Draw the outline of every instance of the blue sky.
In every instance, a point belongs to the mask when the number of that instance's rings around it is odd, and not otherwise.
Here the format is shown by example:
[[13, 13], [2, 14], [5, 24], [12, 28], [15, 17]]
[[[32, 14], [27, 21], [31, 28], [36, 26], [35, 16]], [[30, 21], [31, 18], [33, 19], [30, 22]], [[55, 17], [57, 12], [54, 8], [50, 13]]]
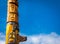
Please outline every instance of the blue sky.
[[[19, 6], [20, 10], [19, 8], [20, 17], [21, 31], [22, 32], [29, 34], [27, 35], [31, 34], [35, 34], [44, 33], [49, 34], [47, 33], [55, 32], [59, 34], [60, 34], [59, 30], [60, 28], [60, 17], [59, 19], [60, 15], [60, 2], [59, 4], [60, 1], [58, 0], [40, 0], [42, 1], [38, 0], [34, 0], [36, 1], [32, 0], [31, 1], [29, 0], [30, 1], [25, 0], [21, 0], [20, 7]], [[27, 31], [24, 31], [25, 30]]]
[[[18, 0], [19, 4], [18, 10], [19, 16], [19, 24], [20, 28], [19, 26], [20, 32], [21, 34], [26, 35], [27, 35], [28, 39], [29, 40], [25, 43], [21, 43], [24, 44], [28, 44], [26, 43], [33, 44], [40, 44], [41, 41], [42, 44], [60, 44], [59, 40], [60, 42], [60, 0]], [[3, 44], [4, 41], [1, 41], [2, 37], [4, 39], [5, 34], [6, 30], [6, 25], [7, 11], [7, 0], [0, 0], [0, 35], [2, 35], [0, 38], [0, 40], [1, 44]], [[40, 42], [39, 42], [36, 40], [40, 40]], [[30, 39], [30, 43], [29, 41]]]

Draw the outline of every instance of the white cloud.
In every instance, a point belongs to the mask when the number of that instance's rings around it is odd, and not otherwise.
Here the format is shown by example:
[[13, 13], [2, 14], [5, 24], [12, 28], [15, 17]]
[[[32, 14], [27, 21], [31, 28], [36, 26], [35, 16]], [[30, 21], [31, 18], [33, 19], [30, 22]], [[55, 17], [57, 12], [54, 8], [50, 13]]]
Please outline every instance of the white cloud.
[[[44, 34], [34, 35], [26, 36], [28, 37], [26, 42], [22, 42], [19, 44], [60, 44], [60, 35], [57, 34], [53, 32], [49, 34]], [[2, 39], [0, 39], [0, 43], [2, 44], [5, 44], [5, 41], [3, 39], [5, 39], [5, 34], [4, 36], [3, 33], [1, 38], [4, 38]], [[0, 35], [1, 36], [1, 32]]]
[[60, 35], [57, 34], [53, 32], [49, 34], [44, 34], [36, 35], [28, 36], [28, 40], [26, 42], [20, 43], [23, 44], [60, 44]]
[[5, 35], [4, 34], [0, 32], [0, 44], [5, 44]]
[[0, 40], [5, 40], [5, 35], [4, 34], [0, 32]]
[[5, 44], [5, 41], [1, 40], [0, 39], [0, 44]]

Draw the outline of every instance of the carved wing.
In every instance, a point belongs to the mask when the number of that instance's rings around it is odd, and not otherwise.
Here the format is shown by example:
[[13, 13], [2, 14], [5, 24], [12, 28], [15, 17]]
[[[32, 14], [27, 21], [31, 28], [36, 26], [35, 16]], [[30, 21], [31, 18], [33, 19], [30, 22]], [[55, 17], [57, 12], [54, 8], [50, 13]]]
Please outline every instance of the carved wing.
[[18, 41], [21, 42], [28, 40], [27, 39], [27, 37], [19, 36], [18, 37]]

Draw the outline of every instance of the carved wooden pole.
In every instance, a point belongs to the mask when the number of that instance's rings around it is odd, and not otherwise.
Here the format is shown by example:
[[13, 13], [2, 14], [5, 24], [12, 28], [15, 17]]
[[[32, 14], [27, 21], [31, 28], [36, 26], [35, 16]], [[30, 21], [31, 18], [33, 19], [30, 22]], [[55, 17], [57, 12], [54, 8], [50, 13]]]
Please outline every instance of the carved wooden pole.
[[19, 36], [19, 30], [18, 17], [18, 0], [8, 0], [8, 5], [7, 9], [8, 7], [7, 12], [7, 21], [6, 34], [6, 44], [19, 44], [19, 42], [22, 42], [27, 40], [27, 37], [25, 37]]

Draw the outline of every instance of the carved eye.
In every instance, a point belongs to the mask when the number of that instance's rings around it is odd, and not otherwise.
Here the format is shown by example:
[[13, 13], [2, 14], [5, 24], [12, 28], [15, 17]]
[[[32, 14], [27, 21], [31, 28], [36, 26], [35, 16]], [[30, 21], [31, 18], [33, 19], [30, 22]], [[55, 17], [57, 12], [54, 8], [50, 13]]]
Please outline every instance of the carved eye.
[[15, 38], [15, 35], [13, 35], [13, 38]]
[[12, 35], [9, 35], [9, 39], [11, 36]]
[[15, 38], [15, 33], [10, 33], [9, 36], [9, 38]]

